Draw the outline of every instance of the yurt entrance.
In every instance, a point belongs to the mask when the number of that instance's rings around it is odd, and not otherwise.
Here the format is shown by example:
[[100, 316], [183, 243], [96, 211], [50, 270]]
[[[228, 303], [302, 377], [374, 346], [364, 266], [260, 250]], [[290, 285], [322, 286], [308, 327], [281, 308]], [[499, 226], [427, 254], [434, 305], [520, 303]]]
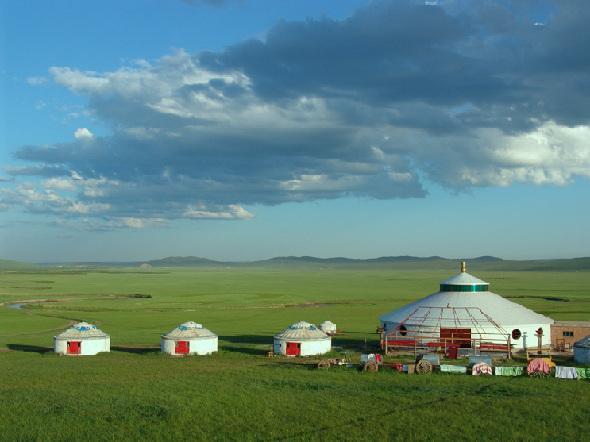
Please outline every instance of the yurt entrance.
[[471, 328], [446, 328], [440, 327], [440, 335], [441, 341], [448, 345], [456, 345], [462, 348], [471, 348]]
[[189, 341], [176, 341], [175, 348], [175, 353], [178, 354], [188, 354], [190, 349], [190, 345]]
[[67, 344], [67, 354], [70, 354], [77, 355], [81, 354], [81, 341], [68, 341]]
[[287, 342], [286, 345], [286, 354], [289, 356], [297, 356], [301, 354], [301, 345], [300, 343], [292, 342]]

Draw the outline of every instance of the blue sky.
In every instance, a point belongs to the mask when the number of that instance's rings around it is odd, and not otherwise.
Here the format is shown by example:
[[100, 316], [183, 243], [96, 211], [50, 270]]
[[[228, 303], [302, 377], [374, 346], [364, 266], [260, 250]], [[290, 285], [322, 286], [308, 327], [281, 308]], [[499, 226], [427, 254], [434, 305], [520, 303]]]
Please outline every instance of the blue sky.
[[173, 255], [196, 255], [219, 259], [242, 260], [291, 255], [368, 257], [398, 255], [463, 257], [491, 255], [514, 259], [589, 256], [590, 96], [587, 15], [583, 2], [519, 1], [297, 1], [152, 1], [116, 2], [37, 1], [5, 2], [0, 5], [0, 257], [31, 261], [106, 260], [137, 260]]

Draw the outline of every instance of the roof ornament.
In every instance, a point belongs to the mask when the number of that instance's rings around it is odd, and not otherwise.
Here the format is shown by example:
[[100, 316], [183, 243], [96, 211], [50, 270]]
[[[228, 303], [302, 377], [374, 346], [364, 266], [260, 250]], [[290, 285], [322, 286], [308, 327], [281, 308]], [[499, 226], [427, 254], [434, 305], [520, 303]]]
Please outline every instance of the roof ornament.
[[465, 261], [461, 261], [461, 265], [460, 267], [461, 273], [465, 273], [466, 272], [466, 268], [467, 266]]

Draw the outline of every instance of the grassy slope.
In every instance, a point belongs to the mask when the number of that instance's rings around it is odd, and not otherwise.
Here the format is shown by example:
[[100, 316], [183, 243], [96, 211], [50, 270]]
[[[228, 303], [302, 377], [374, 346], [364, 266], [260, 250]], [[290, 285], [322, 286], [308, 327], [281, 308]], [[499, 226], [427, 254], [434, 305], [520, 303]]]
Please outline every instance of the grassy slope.
[[[298, 319], [318, 322], [328, 318], [348, 332], [334, 344], [356, 349], [374, 343], [378, 315], [436, 290], [438, 282], [448, 276], [448, 272], [428, 271], [313, 269], [254, 269], [153, 269], [149, 271], [50, 271], [0, 274], [0, 302], [33, 299], [53, 299], [61, 302], [39, 304], [23, 310], [0, 308], [0, 345], [26, 351], [0, 352], [0, 425], [5, 439], [73, 440], [88, 437], [101, 440], [155, 438], [175, 439], [216, 438], [229, 434], [234, 439], [247, 438], [344, 439], [375, 438], [531, 439], [580, 439], [587, 424], [584, 408], [572, 406], [573, 397], [580, 403], [590, 401], [590, 382], [501, 378], [481, 379], [464, 376], [409, 377], [390, 373], [362, 374], [350, 369], [319, 371], [278, 359], [269, 360], [262, 355], [270, 346], [273, 334]], [[44, 352], [54, 334], [75, 319], [94, 321], [111, 334], [113, 346], [158, 345], [159, 334], [188, 319], [198, 320], [219, 334], [222, 340], [220, 354], [207, 358], [173, 359], [149, 351], [138, 355], [124, 350], [89, 358], [61, 358]], [[472, 272], [491, 283], [493, 290], [555, 318], [590, 320], [590, 272], [476, 272]], [[151, 293], [151, 299], [128, 298], [133, 293]], [[547, 301], [545, 297], [565, 297], [569, 302]]]

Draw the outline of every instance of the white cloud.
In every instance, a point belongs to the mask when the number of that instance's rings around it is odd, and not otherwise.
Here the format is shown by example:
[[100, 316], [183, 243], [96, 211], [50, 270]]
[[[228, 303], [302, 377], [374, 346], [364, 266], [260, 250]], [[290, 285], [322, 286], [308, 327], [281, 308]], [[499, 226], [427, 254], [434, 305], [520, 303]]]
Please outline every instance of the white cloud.
[[221, 219], [225, 220], [240, 219], [249, 219], [253, 217], [251, 213], [239, 205], [232, 204], [221, 210], [217, 210], [207, 209], [204, 205], [190, 206], [184, 211], [184, 217], [196, 219]]
[[89, 129], [85, 128], [78, 128], [74, 133], [74, 137], [79, 140], [90, 140], [94, 138], [94, 135]]
[[29, 85], [36, 86], [42, 85], [48, 82], [48, 78], [41, 76], [31, 76], [26, 79], [26, 80]]

